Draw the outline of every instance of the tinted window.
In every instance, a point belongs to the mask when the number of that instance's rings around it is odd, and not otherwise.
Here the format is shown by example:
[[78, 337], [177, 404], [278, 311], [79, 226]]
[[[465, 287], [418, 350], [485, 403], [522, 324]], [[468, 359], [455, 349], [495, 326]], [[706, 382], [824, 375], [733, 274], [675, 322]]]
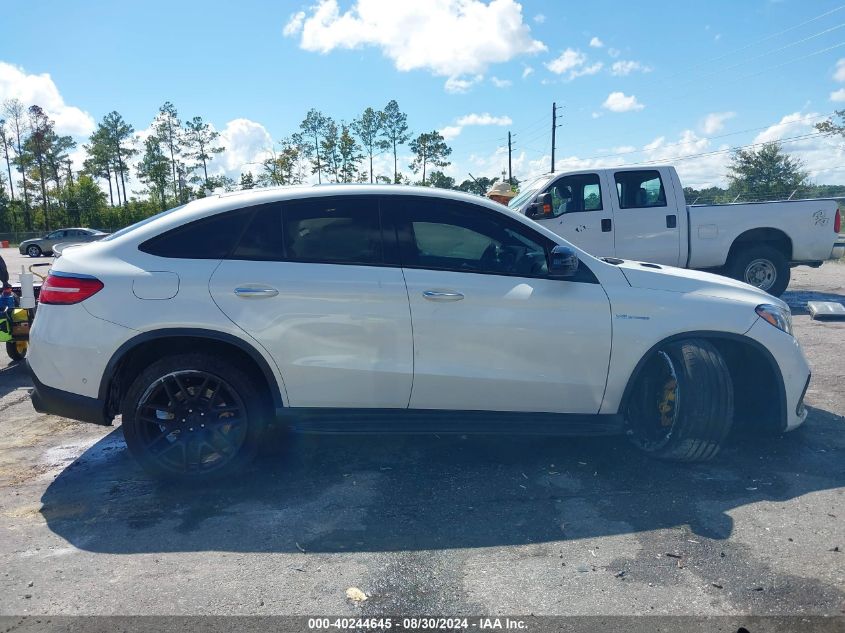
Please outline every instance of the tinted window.
[[595, 174], [580, 174], [559, 179], [547, 190], [552, 196], [552, 217], [557, 217], [565, 213], [590, 211], [602, 209], [601, 190], [599, 176]]
[[63, 230], [57, 230], [47, 235], [47, 239], [57, 239], [61, 238], [65, 236], [65, 231]]
[[660, 207], [667, 206], [665, 190], [659, 172], [655, 170], [645, 170], [641, 171], [635, 171], [615, 172], [615, 178], [620, 208], [624, 209], [629, 208]]
[[547, 272], [546, 247], [545, 238], [500, 214], [471, 205], [430, 198], [432, 199], [409, 199], [402, 204], [402, 233], [408, 234], [404, 241], [403, 265], [434, 269], [526, 276], [544, 276]]
[[285, 204], [282, 215], [285, 256], [287, 260], [330, 263], [375, 264], [383, 262], [383, 248], [377, 199], [360, 196], [347, 196], [342, 198], [317, 198]]
[[192, 259], [222, 259], [230, 253], [245, 227], [245, 223], [253, 216], [250, 210], [222, 213], [183, 225], [144, 242], [138, 247], [141, 251], [162, 257]]
[[274, 204], [272, 205], [264, 205], [257, 207], [241, 237], [237, 246], [229, 257], [231, 259], [278, 261], [284, 259], [282, 233], [281, 205]]

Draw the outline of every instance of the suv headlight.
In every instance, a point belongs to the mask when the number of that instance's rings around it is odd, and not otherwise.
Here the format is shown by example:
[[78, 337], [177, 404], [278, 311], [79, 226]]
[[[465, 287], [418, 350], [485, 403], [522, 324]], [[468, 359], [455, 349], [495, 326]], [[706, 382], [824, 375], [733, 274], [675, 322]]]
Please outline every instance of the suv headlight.
[[791, 312], [788, 308], [784, 309], [778, 306], [770, 304], [763, 304], [757, 306], [755, 311], [760, 317], [772, 325], [785, 332], [793, 336]]

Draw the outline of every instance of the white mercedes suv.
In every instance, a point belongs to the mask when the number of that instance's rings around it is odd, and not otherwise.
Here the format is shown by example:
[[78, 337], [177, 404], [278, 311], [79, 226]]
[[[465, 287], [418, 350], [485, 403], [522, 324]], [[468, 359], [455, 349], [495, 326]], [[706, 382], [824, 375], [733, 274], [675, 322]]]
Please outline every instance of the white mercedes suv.
[[811, 372], [791, 329], [791, 315], [786, 304], [748, 285], [709, 274], [632, 261], [592, 257], [526, 217], [481, 198], [436, 189], [395, 186], [337, 185], [242, 192], [200, 199], [148, 219], [92, 244], [66, 248], [43, 285], [27, 358], [35, 386], [32, 397], [36, 410], [107, 425], [120, 413], [128, 448], [150, 474], [199, 480], [233, 471], [253, 457], [267, 427], [278, 423], [303, 432], [626, 434], [641, 449], [660, 458], [693, 461], [714, 457], [733, 424], [777, 432], [792, 430], [805, 420], [804, 396]]

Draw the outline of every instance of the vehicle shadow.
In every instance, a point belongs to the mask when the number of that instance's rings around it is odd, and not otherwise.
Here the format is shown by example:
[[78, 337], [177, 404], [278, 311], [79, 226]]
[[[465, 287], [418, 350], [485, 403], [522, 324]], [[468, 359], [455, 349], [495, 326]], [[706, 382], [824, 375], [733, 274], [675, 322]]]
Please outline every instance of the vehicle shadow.
[[805, 315], [809, 314], [807, 307], [808, 301], [815, 301], [836, 302], [845, 305], [845, 295], [833, 293], [821, 292], [806, 290], [793, 290], [784, 292], [780, 298], [789, 305], [793, 315]]
[[587, 438], [360, 436], [288, 436], [278, 454], [264, 456], [241, 477], [202, 488], [188, 488], [150, 481], [127, 455], [120, 428], [109, 434], [67, 467], [43, 493], [41, 513], [52, 531], [80, 549], [98, 552], [119, 553], [190, 551], [273, 552], [399, 551], [516, 545], [630, 533], [688, 525], [690, 532], [713, 539], [727, 539], [734, 530], [730, 510], [762, 500], [785, 501], [808, 493], [845, 486], [844, 418], [813, 408], [806, 427], [785, 436], [768, 438], [737, 436], [714, 462], [696, 465], [665, 463], [646, 458], [628, 446], [624, 438]]

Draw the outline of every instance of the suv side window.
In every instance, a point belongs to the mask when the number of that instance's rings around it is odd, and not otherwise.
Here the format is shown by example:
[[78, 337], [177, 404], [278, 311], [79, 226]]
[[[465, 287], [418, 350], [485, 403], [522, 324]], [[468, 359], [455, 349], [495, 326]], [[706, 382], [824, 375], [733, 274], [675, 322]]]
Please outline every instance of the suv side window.
[[564, 177], [554, 182], [547, 192], [552, 194], [552, 218], [568, 213], [602, 210], [602, 205], [600, 181], [598, 174], [579, 174]]
[[225, 212], [197, 220], [175, 228], [150, 239], [139, 245], [139, 250], [159, 257], [192, 259], [222, 259], [230, 253], [238, 240], [246, 223], [252, 215], [252, 209]]
[[341, 197], [321, 197], [284, 203], [282, 215], [285, 260], [292, 261], [356, 264], [380, 264], [384, 262], [378, 199], [367, 196], [348, 195]]
[[401, 204], [402, 259], [404, 266], [430, 269], [532, 277], [547, 276], [547, 252], [551, 242], [517, 222], [509, 220], [503, 215], [474, 205], [435, 198], [422, 197], [404, 199]]
[[667, 206], [665, 190], [658, 170], [644, 170], [640, 171], [623, 171], [614, 173], [620, 209], [637, 208], [660, 207]]
[[281, 205], [275, 203], [253, 207], [254, 211], [242, 235], [238, 244], [227, 259], [262, 261], [280, 261], [284, 259], [283, 246]]

